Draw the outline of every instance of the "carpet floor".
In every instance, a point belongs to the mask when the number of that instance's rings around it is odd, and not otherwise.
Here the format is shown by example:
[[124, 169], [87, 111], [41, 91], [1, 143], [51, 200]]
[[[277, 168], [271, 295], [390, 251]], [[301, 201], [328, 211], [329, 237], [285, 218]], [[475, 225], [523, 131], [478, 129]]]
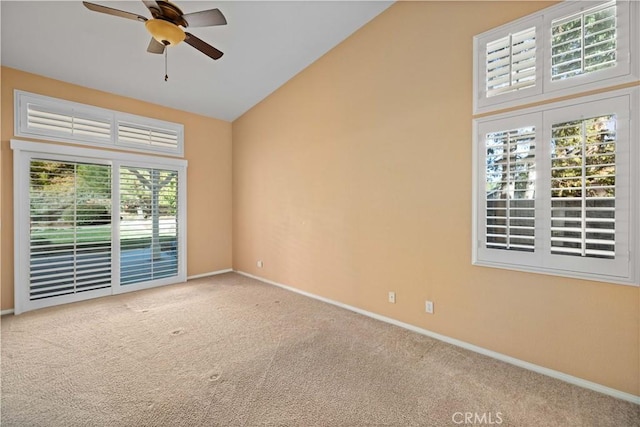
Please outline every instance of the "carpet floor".
[[1, 426], [423, 426], [488, 425], [517, 426], [640, 426], [640, 406], [556, 380], [318, 301], [231, 272], [175, 285], [2, 317], [1, 334]]

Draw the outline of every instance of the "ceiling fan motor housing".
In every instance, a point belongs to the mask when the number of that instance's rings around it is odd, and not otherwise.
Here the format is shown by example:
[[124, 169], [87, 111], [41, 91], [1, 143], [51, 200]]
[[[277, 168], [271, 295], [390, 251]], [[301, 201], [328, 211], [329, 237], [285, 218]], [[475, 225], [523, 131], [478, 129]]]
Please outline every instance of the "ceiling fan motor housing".
[[183, 12], [177, 6], [170, 2], [166, 1], [156, 1], [156, 2], [160, 9], [157, 13], [152, 10], [153, 18], [160, 18], [170, 22], [178, 26], [178, 25], [186, 28], [189, 25], [183, 17]]

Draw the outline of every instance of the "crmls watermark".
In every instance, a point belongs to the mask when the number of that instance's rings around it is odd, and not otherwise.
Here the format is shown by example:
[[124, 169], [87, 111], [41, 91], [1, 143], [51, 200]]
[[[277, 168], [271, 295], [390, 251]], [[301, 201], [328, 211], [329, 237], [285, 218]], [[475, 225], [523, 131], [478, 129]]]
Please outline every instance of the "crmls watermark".
[[499, 425], [503, 423], [502, 414], [501, 412], [486, 412], [482, 413], [474, 412], [455, 412], [452, 416], [453, 423], [460, 425]]

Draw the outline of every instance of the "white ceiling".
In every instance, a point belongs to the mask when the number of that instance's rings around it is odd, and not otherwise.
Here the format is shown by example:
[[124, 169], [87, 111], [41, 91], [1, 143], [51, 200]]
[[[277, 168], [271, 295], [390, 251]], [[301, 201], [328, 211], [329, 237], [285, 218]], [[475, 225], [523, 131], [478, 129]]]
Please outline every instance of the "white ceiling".
[[[216, 62], [185, 43], [168, 49], [169, 82], [164, 81], [164, 56], [146, 53], [150, 38], [143, 23], [90, 11], [79, 1], [1, 1], [0, 5], [1, 23], [1, 55], [2, 65], [117, 94], [229, 121], [234, 120], [392, 4], [386, 1], [175, 1], [185, 14], [218, 7], [228, 20], [228, 26], [188, 28], [194, 35], [223, 51], [225, 55]], [[108, 1], [92, 0], [92, 2], [150, 17], [150, 13], [141, 1]]]

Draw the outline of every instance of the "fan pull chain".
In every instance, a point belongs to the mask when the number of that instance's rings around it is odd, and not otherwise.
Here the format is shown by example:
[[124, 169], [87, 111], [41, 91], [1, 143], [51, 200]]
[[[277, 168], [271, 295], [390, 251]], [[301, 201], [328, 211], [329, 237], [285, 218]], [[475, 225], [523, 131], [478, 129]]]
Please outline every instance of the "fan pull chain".
[[168, 50], [165, 46], [165, 79], [164, 77], [165, 82], [168, 81], [168, 77], [167, 62]]

